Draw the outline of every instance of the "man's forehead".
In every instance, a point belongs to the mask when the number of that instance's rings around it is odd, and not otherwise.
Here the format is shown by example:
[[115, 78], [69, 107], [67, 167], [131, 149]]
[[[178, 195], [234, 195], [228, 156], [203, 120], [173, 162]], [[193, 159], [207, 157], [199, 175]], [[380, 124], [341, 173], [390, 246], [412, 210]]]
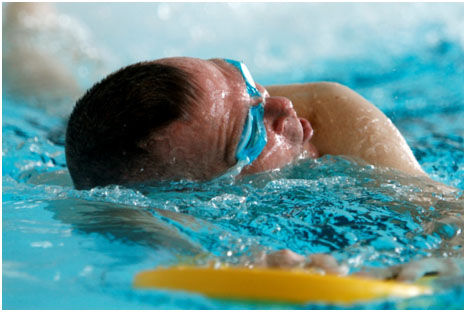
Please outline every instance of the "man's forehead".
[[[208, 114], [216, 117], [223, 116], [229, 117], [231, 109], [243, 107], [243, 105], [239, 105], [238, 102], [250, 101], [250, 98], [245, 87], [245, 83], [240, 72], [232, 65], [226, 62], [222, 59], [216, 59], [204, 60], [195, 58], [183, 57], [169, 58], [159, 60], [160, 63], [178, 67], [188, 72], [202, 91], [203, 95], [197, 103], [199, 105], [197, 111], [201, 114]], [[189, 118], [192, 120], [197, 118]]]
[[175, 57], [173, 58], [167, 58], [154, 61], [162, 64], [175, 66], [184, 70], [190, 74], [195, 81], [195, 82], [203, 91], [207, 96], [219, 93], [219, 90], [228, 91], [231, 84], [231, 80], [226, 78], [227, 71], [221, 66], [219, 59], [205, 60], [187, 57]]
[[196, 58], [184, 57], [175, 57], [171, 58], [165, 58], [154, 61], [161, 64], [175, 66], [185, 70], [191, 73], [203, 73], [210, 72], [215, 73], [216, 69], [213, 63], [209, 61]]

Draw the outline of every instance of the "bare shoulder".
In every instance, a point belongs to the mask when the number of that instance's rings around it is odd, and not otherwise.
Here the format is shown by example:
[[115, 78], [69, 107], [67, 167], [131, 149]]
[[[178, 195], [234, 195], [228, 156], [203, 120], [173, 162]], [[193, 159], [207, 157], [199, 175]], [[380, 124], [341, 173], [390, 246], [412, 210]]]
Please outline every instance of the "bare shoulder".
[[272, 96], [277, 96], [292, 95], [298, 93], [303, 93], [316, 92], [322, 94], [332, 95], [336, 93], [356, 93], [348, 87], [336, 82], [331, 82], [324, 81], [320, 82], [300, 83], [291, 84], [266, 86], [266, 88]]
[[272, 96], [284, 96], [291, 100], [299, 116], [308, 119], [311, 123], [314, 130], [314, 135], [311, 142], [316, 146], [320, 154], [343, 155], [357, 157], [377, 166], [394, 168], [410, 174], [426, 176], [415, 158], [404, 138], [388, 117], [377, 107], [355, 91], [341, 84], [332, 82], [316, 82], [310, 83], [270, 86], [266, 88]]
[[273, 95], [272, 92], [285, 92], [288, 90], [292, 90], [293, 92], [305, 90], [320, 90], [329, 91], [342, 90], [346, 89], [347, 90], [351, 90], [351, 89], [339, 83], [335, 82], [322, 81], [320, 82], [298, 83], [292, 84], [276, 85], [266, 86], [267, 90]]
[[[288, 98], [292, 101], [299, 116], [309, 119], [315, 119], [317, 113], [323, 110], [327, 111], [331, 110], [337, 113], [343, 110], [348, 110], [353, 111], [357, 108], [363, 106], [367, 108], [373, 106], [352, 89], [339, 83], [333, 82], [314, 82], [310, 83], [304, 83], [284, 85], [279, 85], [267, 86], [266, 88], [271, 96], [283, 96]], [[337, 101], [341, 99], [346, 101]]]

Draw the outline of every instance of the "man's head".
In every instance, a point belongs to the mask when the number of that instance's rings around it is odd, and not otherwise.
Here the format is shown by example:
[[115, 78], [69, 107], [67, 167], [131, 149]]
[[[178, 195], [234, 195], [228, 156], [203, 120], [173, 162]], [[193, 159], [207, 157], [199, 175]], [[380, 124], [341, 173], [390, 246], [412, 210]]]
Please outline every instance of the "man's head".
[[66, 143], [66, 156], [71, 175], [77, 188], [89, 188], [94, 186], [153, 180], [185, 179], [206, 180], [216, 177], [236, 164], [236, 151], [250, 107], [264, 102], [264, 123], [267, 134], [267, 144], [257, 159], [250, 165], [244, 168], [243, 173], [252, 173], [281, 167], [293, 160], [304, 151], [313, 132], [307, 122], [297, 117], [290, 100], [280, 97], [271, 97], [261, 85], [256, 85], [263, 97], [251, 97], [247, 92], [244, 79], [238, 68], [221, 59], [203, 60], [191, 58], [169, 58], [151, 62], [135, 64], [112, 74], [89, 90], [77, 103], [68, 123]]

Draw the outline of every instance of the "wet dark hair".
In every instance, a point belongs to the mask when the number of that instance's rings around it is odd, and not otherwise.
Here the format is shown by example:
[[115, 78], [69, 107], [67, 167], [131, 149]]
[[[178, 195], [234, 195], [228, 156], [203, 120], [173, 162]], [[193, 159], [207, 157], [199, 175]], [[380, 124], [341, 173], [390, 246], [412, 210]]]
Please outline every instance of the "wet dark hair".
[[139, 143], [145, 140], [156, 131], [181, 118], [188, 118], [189, 114], [200, 94], [199, 88], [194, 84], [191, 76], [185, 71], [176, 67], [150, 62], [141, 62], [124, 68], [111, 74], [88, 90], [84, 96], [78, 100], [69, 119], [66, 134], [66, 144], [65, 148], [67, 164], [74, 184], [77, 189], [87, 189], [97, 186], [130, 182], [136, 176], [142, 165], [148, 161], [158, 163], [155, 155], [140, 147]]

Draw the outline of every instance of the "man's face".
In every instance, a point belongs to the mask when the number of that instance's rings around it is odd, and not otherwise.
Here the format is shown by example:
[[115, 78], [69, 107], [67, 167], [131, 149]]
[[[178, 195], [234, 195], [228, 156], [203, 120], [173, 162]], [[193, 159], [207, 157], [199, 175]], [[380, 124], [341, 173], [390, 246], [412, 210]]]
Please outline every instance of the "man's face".
[[156, 61], [159, 63], [178, 67], [190, 73], [202, 91], [203, 95], [197, 102], [188, 120], [177, 120], [155, 135], [152, 140], [157, 141], [158, 156], [163, 158], [164, 165], [169, 169], [169, 178], [182, 178], [208, 180], [222, 174], [237, 163], [236, 151], [250, 107], [264, 101], [264, 122], [267, 133], [267, 143], [264, 149], [257, 159], [243, 169], [242, 174], [248, 174], [282, 167], [291, 162], [304, 152], [308, 151], [309, 156], [316, 156], [314, 151], [309, 142], [313, 131], [308, 121], [298, 117], [290, 101], [282, 97], [269, 96], [268, 92], [260, 85], [256, 83], [257, 89], [262, 93], [262, 98], [251, 98], [247, 91], [244, 79], [240, 71], [233, 65], [221, 59], [204, 60], [191, 58], [169, 58]]

